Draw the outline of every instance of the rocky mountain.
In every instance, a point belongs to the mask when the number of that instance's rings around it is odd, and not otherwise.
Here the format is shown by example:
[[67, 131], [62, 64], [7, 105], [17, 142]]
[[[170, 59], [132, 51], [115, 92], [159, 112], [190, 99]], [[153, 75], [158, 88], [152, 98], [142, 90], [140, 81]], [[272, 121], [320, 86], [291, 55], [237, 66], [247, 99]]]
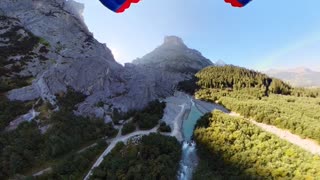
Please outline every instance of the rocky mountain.
[[[93, 94], [85, 100], [86, 101], [79, 105], [79, 111], [83, 114], [93, 114], [99, 117], [110, 111], [110, 106], [113, 109], [117, 109], [124, 112], [133, 109], [139, 109], [144, 107], [147, 103], [156, 99], [163, 98], [173, 95], [179, 82], [191, 79], [195, 73], [207, 66], [214, 65], [211, 61], [202, 56], [198, 51], [188, 48], [183, 42], [181, 38], [173, 36], [169, 36], [164, 38], [163, 44], [143, 57], [135, 60], [131, 63], [126, 63], [123, 72], [119, 72], [124, 82], [124, 91], [115, 94], [111, 96], [106, 96], [105, 94], [98, 92]], [[94, 105], [101, 101], [106, 105], [102, 108], [98, 108]]]
[[1, 65], [0, 72], [0, 93], [5, 95], [11, 100], [29, 101], [41, 98], [56, 106], [56, 95], [66, 91], [71, 88], [86, 95], [85, 101], [77, 105], [77, 114], [93, 116], [110, 120], [110, 113], [116, 109], [123, 112], [144, 107], [150, 101], [172, 95], [178, 82], [189, 79], [196, 71], [213, 64], [209, 60], [203, 57], [198, 51], [190, 49], [185, 45], [180, 38], [171, 36], [166, 38], [163, 44], [152, 52], [130, 64], [123, 66], [116, 62], [110, 50], [104, 45], [95, 40], [84, 23], [82, 15], [84, 6], [72, 0], [22, 0], [18, 1], [6, 0], [0, 0], [0, 61]]
[[134, 60], [133, 64], [146, 66], [150, 67], [154, 67], [157, 69], [161, 68], [168, 72], [175, 72], [189, 74], [195, 73], [207, 66], [213, 65], [213, 63], [208, 59], [202, 56], [202, 54], [196, 50], [188, 48], [184, 43], [182, 39], [178, 37], [174, 36], [167, 36], [164, 40], [163, 44], [155, 49], [150, 53], [141, 58]]
[[166, 36], [164, 40], [163, 44], [158, 47], [154, 50], [143, 57], [135, 60], [131, 63], [125, 64], [125, 78], [128, 83], [128, 93], [118, 97], [115, 99], [114, 103], [119, 102], [122, 104], [126, 104], [130, 107], [138, 107], [145, 104], [148, 101], [166, 97], [173, 95], [179, 82], [191, 79], [195, 73], [207, 66], [214, 65], [211, 61], [201, 55], [201, 53], [195, 50], [188, 48], [183, 42], [181, 38], [174, 36]]
[[308, 68], [302, 67], [298, 67], [300, 68], [289, 69], [283, 70], [271, 69], [267, 71], [266, 70], [266, 74], [270, 75], [270, 76], [278, 78], [288, 82], [294, 86], [301, 87], [320, 87], [320, 81], [319, 76], [320, 78], [320, 72], [314, 71]]

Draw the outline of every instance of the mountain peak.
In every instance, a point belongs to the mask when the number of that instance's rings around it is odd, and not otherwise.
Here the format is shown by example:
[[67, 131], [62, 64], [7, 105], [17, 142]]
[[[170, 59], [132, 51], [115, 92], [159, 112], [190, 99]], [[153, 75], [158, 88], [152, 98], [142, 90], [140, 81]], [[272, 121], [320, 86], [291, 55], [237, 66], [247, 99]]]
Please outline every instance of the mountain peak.
[[196, 50], [188, 48], [183, 42], [182, 38], [175, 36], [166, 36], [162, 45], [161, 45], [146, 55], [133, 61], [133, 64], [147, 65], [151, 66], [155, 68], [162, 68], [173, 71], [178, 72], [182, 72], [187, 74], [190, 73], [194, 73], [205, 67], [209, 66], [214, 64], [210, 60], [202, 56], [200, 52]]
[[181, 46], [186, 47], [186, 46], [183, 41], [182, 38], [175, 36], [167, 36], [164, 38], [164, 42], [163, 45], [177, 46]]

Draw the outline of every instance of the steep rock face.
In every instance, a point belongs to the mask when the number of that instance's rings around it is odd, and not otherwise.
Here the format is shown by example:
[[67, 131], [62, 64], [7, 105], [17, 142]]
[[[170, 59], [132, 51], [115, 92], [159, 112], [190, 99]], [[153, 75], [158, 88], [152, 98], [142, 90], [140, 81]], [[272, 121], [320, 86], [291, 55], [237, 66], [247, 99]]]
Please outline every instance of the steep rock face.
[[120, 74], [125, 69], [115, 61], [111, 52], [106, 46], [97, 42], [84, 24], [82, 16], [83, 5], [71, 0], [50, 0], [46, 1], [40, 0], [23, 0], [19, 1], [3, 0], [0, 3], [0, 15], [6, 17], [17, 19], [19, 26], [21, 26], [34, 35], [41, 38], [47, 42], [48, 51], [44, 57], [51, 62], [50, 66], [43, 67], [36, 63], [32, 63], [33, 69], [27, 68], [35, 77], [32, 83], [32, 85], [8, 92], [8, 97], [12, 100], [30, 100], [41, 97], [49, 101], [53, 104], [55, 103], [55, 94], [62, 91], [66, 91], [67, 87], [71, 87], [88, 95], [91, 95], [96, 92], [103, 91], [106, 96], [111, 96], [124, 90], [124, 84]]

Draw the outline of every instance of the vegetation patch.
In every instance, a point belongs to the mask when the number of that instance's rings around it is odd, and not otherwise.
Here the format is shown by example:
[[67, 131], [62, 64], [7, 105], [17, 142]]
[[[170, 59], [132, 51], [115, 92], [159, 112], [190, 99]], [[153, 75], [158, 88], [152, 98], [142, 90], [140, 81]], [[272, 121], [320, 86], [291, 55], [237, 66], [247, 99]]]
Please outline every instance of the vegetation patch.
[[77, 96], [78, 92], [68, 92], [65, 96], [61, 96], [58, 103], [60, 106], [61, 110], [52, 114], [49, 119], [48, 122], [51, 126], [45, 134], [42, 134], [35, 121], [22, 123], [16, 130], [8, 132], [2, 132], [0, 135], [0, 179], [5, 179], [19, 173], [24, 173], [34, 166], [38, 166], [47, 162], [51, 162], [64, 156], [64, 155], [77, 150], [86, 143], [113, 136], [117, 134], [117, 130], [113, 128], [112, 124], [105, 124], [103, 120], [99, 119], [92, 119], [74, 115], [72, 111], [75, 104], [79, 103], [84, 96], [83, 95]]
[[[320, 98], [301, 97], [277, 95], [273, 94], [268, 97], [263, 96], [259, 96], [259, 92], [257, 89], [255, 92], [250, 94], [245, 90], [228, 92], [224, 91], [218, 91], [210, 89], [205, 89], [197, 92], [196, 96], [202, 99], [214, 101], [217, 101], [228, 109], [239, 113], [247, 118], [252, 118], [258, 122], [273, 125], [283, 129], [288, 129], [293, 133], [305, 137], [320, 141], [320, 120], [319, 104]], [[255, 90], [251, 90], [252, 93]]]
[[34, 35], [30, 32], [18, 24], [20, 23], [17, 19], [1, 16], [0, 19], [0, 24], [5, 26], [1, 30], [4, 32], [0, 34], [0, 43], [5, 44], [5, 46], [0, 46], [0, 93], [3, 93], [13, 89], [20, 88], [31, 84], [30, 78], [31, 79], [33, 78], [31, 73], [22, 75], [18, 74], [26, 68], [29, 63], [37, 59], [41, 62], [44, 62], [48, 60], [45, 56], [50, 50], [46, 47], [51, 47], [45, 40]]
[[124, 125], [122, 129], [121, 134], [124, 135], [134, 132], [136, 130], [136, 126], [133, 122], [129, 122], [125, 124]]
[[197, 85], [198, 80], [194, 75], [191, 79], [179, 82], [177, 86], [177, 90], [185, 92], [192, 95], [199, 89], [198, 83]]
[[168, 133], [172, 131], [170, 126], [165, 123], [166, 122], [161, 122], [158, 130], [160, 132]]
[[213, 102], [218, 102], [230, 110], [239, 113], [247, 118], [252, 118], [259, 122], [276, 126], [283, 129], [288, 129], [293, 133], [305, 137], [316, 140], [320, 142], [320, 115], [319, 108], [320, 97], [319, 99], [320, 90], [316, 89], [304, 89], [300, 88], [296, 89], [290, 87], [281, 81], [276, 79], [272, 79], [262, 74], [256, 72], [233, 66], [227, 66], [225, 67], [212, 67], [205, 69], [196, 75], [199, 79], [198, 83], [201, 87], [201, 89], [195, 93], [197, 98]]
[[[204, 118], [198, 123], [199, 127], [195, 130], [194, 135], [198, 148], [198, 153], [200, 157], [200, 163], [194, 175], [194, 179], [278, 179], [314, 179], [314, 177], [320, 177], [320, 165], [319, 163], [320, 157], [311, 154], [303, 150], [298, 147], [264, 131], [244, 119], [240, 118], [232, 117], [219, 111], [215, 111], [210, 117]], [[209, 122], [208, 127], [203, 126]]]
[[179, 162], [181, 157], [181, 146], [179, 142], [173, 137], [164, 136], [157, 134], [151, 134], [141, 138], [140, 142], [136, 143], [129, 143], [126, 145], [123, 143], [118, 143], [114, 149], [105, 157], [102, 163], [99, 167], [95, 169], [91, 178], [94, 179], [131, 179], [135, 180], [148, 179], [176, 179], [179, 166]]
[[164, 111], [164, 110], [166, 106], [165, 102], [160, 102], [159, 100], [155, 100], [155, 101], [149, 103], [147, 107], [140, 111], [135, 113], [134, 117], [133, 122], [137, 123], [139, 129], [144, 130], [148, 130], [154, 128], [158, 123], [160, 119], [162, 119]]
[[4, 96], [0, 96], [0, 110], [1, 108], [0, 115], [0, 132], [6, 128], [9, 124], [12, 121], [16, 118], [22, 115], [27, 113], [32, 107], [32, 102], [11, 101]]
[[84, 177], [91, 167], [100, 154], [107, 148], [107, 144], [103, 141], [101, 141], [97, 146], [91, 147], [84, 151], [80, 153], [78, 152], [73, 152], [53, 166], [52, 170], [53, 171], [49, 173], [38, 177], [27, 177], [31, 180], [37, 180], [58, 179], [83, 179]]

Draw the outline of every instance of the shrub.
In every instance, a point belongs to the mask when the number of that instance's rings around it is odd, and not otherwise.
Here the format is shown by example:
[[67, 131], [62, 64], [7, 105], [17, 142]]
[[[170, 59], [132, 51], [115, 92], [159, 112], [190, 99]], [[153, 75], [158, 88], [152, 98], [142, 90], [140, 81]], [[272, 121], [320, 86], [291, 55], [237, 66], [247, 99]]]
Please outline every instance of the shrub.
[[136, 129], [136, 125], [132, 122], [128, 122], [130, 123], [126, 123], [123, 127], [121, 133], [123, 135], [124, 135], [134, 132]]
[[172, 131], [170, 126], [165, 123], [166, 122], [162, 122], [161, 121], [160, 126], [158, 130], [161, 132], [163, 132], [167, 133]]

